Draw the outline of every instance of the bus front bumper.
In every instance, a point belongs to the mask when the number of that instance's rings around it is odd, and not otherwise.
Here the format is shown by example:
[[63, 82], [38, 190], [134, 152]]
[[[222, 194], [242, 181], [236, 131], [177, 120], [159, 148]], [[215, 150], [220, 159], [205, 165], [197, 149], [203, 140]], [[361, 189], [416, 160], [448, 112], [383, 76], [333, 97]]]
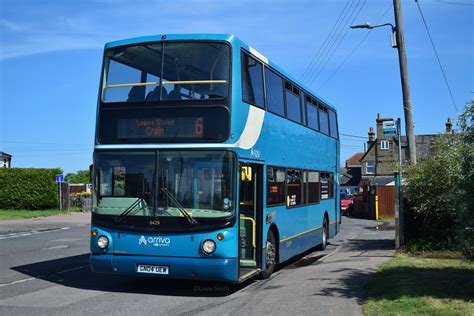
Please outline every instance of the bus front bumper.
[[[238, 282], [238, 270], [237, 259], [221, 258], [194, 258], [172, 257], [142, 256], [117, 255], [109, 254], [96, 254], [92, 253], [90, 257], [90, 263], [92, 272], [140, 276], [147, 276], [179, 279], [202, 280], [209, 280], [233, 282]], [[159, 274], [141, 273], [137, 272], [139, 265], [161, 266], [168, 267], [168, 274]]]

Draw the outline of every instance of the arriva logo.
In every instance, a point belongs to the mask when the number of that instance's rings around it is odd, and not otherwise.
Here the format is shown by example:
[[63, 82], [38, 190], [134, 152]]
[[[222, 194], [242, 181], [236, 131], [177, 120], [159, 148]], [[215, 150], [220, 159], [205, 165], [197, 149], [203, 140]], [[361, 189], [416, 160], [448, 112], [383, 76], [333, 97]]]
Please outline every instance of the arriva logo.
[[144, 244], [146, 247], [149, 243], [150, 244], [156, 247], [168, 247], [170, 244], [171, 243], [170, 238], [166, 237], [159, 237], [161, 236], [155, 237], [146, 237], [142, 235], [139, 239], [138, 242], [139, 246], [140, 245]]
[[147, 245], [147, 241], [145, 237], [142, 235], [139, 239], [139, 245], [143, 244], [146, 245]]

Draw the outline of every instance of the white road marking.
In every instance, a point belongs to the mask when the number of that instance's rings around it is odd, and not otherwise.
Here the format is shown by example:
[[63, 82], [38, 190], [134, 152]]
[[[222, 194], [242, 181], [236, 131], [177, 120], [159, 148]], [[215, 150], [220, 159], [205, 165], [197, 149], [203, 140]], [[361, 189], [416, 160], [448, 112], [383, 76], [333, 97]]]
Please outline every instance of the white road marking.
[[16, 284], [25, 282], [30, 281], [36, 279], [35, 277], [33, 277], [29, 278], [15, 281], [8, 283], [4, 284], [0, 284], [0, 287], [3, 287]]
[[33, 277], [19, 280], [8, 283], [0, 284], [0, 287], [4, 287], [14, 285], [16, 284], [43, 278], [50, 275], [58, 274], [62, 274], [82, 269], [86, 267], [89, 267], [89, 265], [85, 265], [77, 267], [76, 267], [60, 271], [45, 275], [41, 275], [37, 277]]
[[62, 230], [66, 230], [70, 228], [71, 227], [64, 227], [60, 228], [44, 230], [39, 230], [41, 231], [35, 230], [24, 232], [11, 233], [0, 235], [0, 240], [4, 239], [8, 239], [13, 238], [22, 237], [34, 235], [51, 232], [54, 232]]
[[69, 248], [69, 245], [56, 245], [58, 246], [54, 246], [40, 249], [41, 250], [48, 250], [63, 249]]

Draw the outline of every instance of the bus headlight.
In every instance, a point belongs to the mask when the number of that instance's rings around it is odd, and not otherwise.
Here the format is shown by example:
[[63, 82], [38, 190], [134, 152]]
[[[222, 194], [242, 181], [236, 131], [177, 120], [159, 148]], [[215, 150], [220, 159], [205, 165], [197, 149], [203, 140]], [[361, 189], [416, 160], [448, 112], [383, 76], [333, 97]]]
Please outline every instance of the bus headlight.
[[212, 254], [216, 249], [216, 244], [213, 240], [209, 239], [208, 239], [203, 242], [202, 247], [203, 252], [207, 254], [208, 255]]
[[109, 243], [109, 241], [107, 237], [105, 236], [100, 236], [97, 241], [98, 247], [102, 249], [104, 249], [108, 247]]

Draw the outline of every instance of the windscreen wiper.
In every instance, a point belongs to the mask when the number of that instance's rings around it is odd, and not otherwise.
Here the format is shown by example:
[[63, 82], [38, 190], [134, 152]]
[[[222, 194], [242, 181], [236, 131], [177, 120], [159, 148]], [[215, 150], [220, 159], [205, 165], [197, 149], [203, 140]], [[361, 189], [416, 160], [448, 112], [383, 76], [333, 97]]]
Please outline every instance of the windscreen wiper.
[[185, 216], [189, 223], [193, 225], [197, 225], [198, 223], [185, 209], [181, 204], [170, 191], [166, 188], [161, 188], [161, 192], [162, 190], [166, 195], [177, 207], [180, 212]]
[[133, 203], [118, 216], [115, 220], [116, 223], [121, 223], [126, 217], [135, 213], [139, 210], [141, 209], [136, 207], [139, 206], [142, 201], [143, 203], [144, 199], [142, 198], [137, 198], [137, 200]]

